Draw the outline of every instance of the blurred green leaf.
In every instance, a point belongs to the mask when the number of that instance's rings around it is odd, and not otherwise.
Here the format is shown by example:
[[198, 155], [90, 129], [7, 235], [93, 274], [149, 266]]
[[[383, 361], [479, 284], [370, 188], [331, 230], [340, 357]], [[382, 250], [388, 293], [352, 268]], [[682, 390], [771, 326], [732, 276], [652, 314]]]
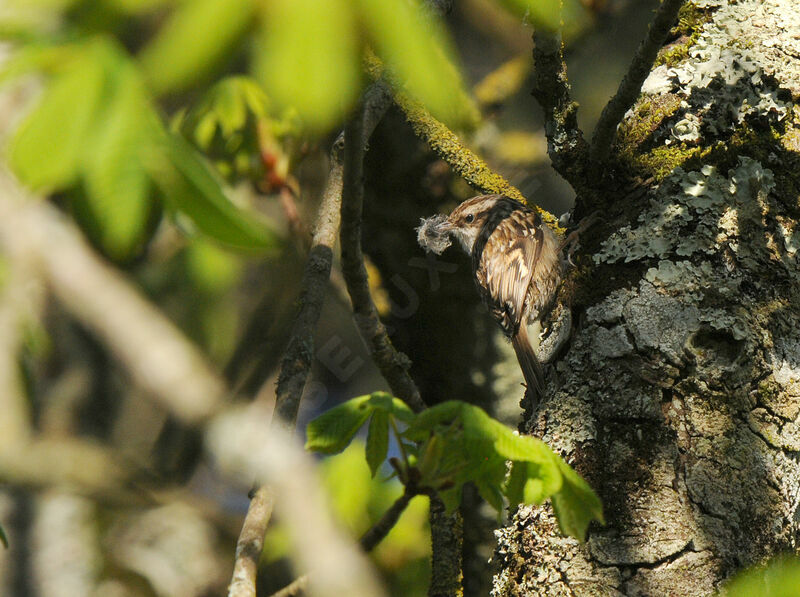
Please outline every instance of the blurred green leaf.
[[104, 72], [96, 53], [88, 49], [74, 57], [61, 73], [57, 74], [45, 89], [38, 104], [17, 129], [10, 143], [10, 165], [21, 180], [36, 190], [48, 190], [67, 186], [76, 182], [89, 130], [94, 121], [103, 90]]
[[96, 239], [111, 257], [122, 260], [131, 255], [142, 243], [152, 205], [149, 176], [143, 162], [144, 152], [156, 140], [155, 115], [151, 113], [146, 92], [136, 70], [126, 57], [114, 53], [109, 56], [109, 71], [115, 77], [108, 85], [106, 104], [95, 123], [96, 134], [88, 140], [83, 164], [85, 192], [82, 198], [82, 208], [91, 218]]
[[604, 524], [602, 505], [598, 497], [583, 479], [559, 457], [559, 469], [562, 475], [562, 484], [560, 490], [552, 496], [552, 502], [562, 533], [576, 537], [580, 541], [584, 541], [587, 528], [592, 519]]
[[387, 456], [389, 444], [389, 414], [381, 410], [376, 410], [372, 416], [368, 429], [366, 448], [366, 457], [372, 476], [374, 477]]
[[247, 249], [261, 249], [273, 247], [279, 242], [273, 232], [261, 224], [250, 215], [236, 207], [223, 193], [221, 183], [189, 144], [181, 138], [165, 132], [158, 147], [148, 159], [148, 167], [163, 193], [165, 201], [178, 211], [188, 216], [200, 231], [226, 245]]
[[480, 117], [477, 108], [465, 89], [464, 84], [454, 59], [455, 53], [450, 46], [444, 30], [438, 20], [422, 10], [417, 0], [380, 0], [357, 0], [370, 41], [378, 55], [386, 64], [395, 78], [413, 98], [421, 102], [435, 117], [453, 127], [470, 127], [475, 125]]
[[268, 94], [282, 106], [293, 106], [306, 126], [312, 131], [323, 132], [342, 120], [355, 101], [360, 88], [361, 72], [360, 44], [351, 0], [274, 0], [265, 4], [263, 29], [256, 59], [256, 72], [264, 84]]
[[566, 36], [572, 35], [584, 27], [588, 21], [588, 14], [580, 0], [499, 0], [512, 13], [524, 18], [535, 27], [554, 31], [561, 28]]
[[228, 251], [209, 242], [200, 239], [192, 241], [186, 252], [188, 272], [196, 286], [202, 291], [213, 294], [221, 293], [230, 288], [238, 281], [242, 268], [242, 261]]
[[796, 597], [800, 588], [800, 558], [788, 556], [780, 556], [775, 558], [765, 566], [759, 566], [740, 573], [726, 586], [722, 594], [726, 597]]
[[254, 0], [185, 0], [176, 9], [152, 42], [144, 48], [140, 56], [142, 67], [155, 92], [159, 94], [184, 90], [199, 80], [218, 64], [251, 23], [254, 12]]
[[358, 430], [366, 421], [372, 411], [367, 405], [371, 396], [367, 395], [346, 402], [327, 411], [310, 422], [307, 427], [307, 439], [305, 449], [330, 454], [341, 452], [350, 442]]
[[6, 549], [10, 546], [9, 545], [8, 539], [2, 525], [0, 525], [0, 541]]

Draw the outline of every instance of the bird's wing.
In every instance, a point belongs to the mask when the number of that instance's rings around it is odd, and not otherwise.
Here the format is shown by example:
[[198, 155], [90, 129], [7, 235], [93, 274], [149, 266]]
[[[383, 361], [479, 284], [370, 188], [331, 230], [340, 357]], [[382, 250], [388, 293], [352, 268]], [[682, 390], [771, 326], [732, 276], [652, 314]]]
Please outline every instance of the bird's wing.
[[483, 248], [476, 271], [476, 276], [482, 296], [492, 314], [508, 336], [513, 335], [518, 329], [526, 310], [531, 279], [541, 255], [544, 240], [541, 225], [531, 226], [531, 211], [518, 209], [511, 212], [497, 225]]

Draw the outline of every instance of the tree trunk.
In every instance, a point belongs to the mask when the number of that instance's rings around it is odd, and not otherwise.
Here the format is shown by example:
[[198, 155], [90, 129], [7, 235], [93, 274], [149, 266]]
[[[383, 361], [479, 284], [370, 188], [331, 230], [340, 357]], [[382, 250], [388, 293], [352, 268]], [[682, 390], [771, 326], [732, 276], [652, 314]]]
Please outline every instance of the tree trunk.
[[[800, 93], [800, 22], [793, 0], [745, 0], [736, 4], [699, 0], [682, 11], [681, 36], [664, 50], [639, 99], [617, 132], [615, 183], [608, 183], [602, 222], [581, 238], [586, 250], [568, 279], [574, 329], [563, 357], [548, 372], [548, 394], [527, 428], [559, 450], [602, 496], [607, 524], [593, 526], [586, 544], [561, 536], [550, 506], [520, 508], [501, 532], [495, 558], [502, 571], [494, 578], [494, 595], [583, 595], [710, 596], [732, 573], [776, 553], [798, 550], [800, 483], [800, 308], [799, 229], [800, 111], [791, 104]], [[620, 189], [622, 178], [644, 180], [637, 189]]]

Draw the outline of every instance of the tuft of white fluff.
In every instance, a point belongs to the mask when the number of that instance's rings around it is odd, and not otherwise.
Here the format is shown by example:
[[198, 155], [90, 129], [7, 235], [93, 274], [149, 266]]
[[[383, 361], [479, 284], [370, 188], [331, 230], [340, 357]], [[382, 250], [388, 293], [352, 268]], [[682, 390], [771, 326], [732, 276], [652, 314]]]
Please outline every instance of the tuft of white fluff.
[[447, 216], [443, 214], [437, 214], [428, 218], [421, 219], [420, 225], [417, 229], [417, 239], [420, 246], [438, 255], [440, 254], [451, 245], [451, 240], [449, 232], [445, 225], [447, 221]]

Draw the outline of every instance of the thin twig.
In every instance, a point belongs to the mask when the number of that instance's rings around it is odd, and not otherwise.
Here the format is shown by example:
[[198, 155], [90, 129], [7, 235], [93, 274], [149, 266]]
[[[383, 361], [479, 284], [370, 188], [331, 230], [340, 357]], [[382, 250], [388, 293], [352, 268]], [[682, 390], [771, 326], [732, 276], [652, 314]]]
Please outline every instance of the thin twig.
[[[277, 423], [290, 430], [294, 430], [303, 390], [309, 374], [314, 354], [314, 331], [319, 319], [331, 275], [333, 252], [340, 224], [342, 195], [344, 132], [335, 141], [331, 154], [331, 165], [314, 231], [312, 243], [302, 282], [299, 302], [301, 306], [294, 323], [290, 341], [282, 360], [276, 393]], [[228, 596], [233, 597], [235, 584], [255, 587], [256, 565], [251, 565], [251, 561], [257, 563], [263, 544], [252, 543], [245, 535], [249, 529], [266, 529], [271, 513], [272, 499], [267, 488], [256, 489], [256, 496], [264, 496], [265, 503], [254, 507], [252, 502], [245, 519], [237, 547], [237, 561]], [[364, 102], [372, 108], [366, 126], [370, 135], [391, 104], [392, 98], [384, 81], [377, 81], [370, 86], [364, 95]], [[240, 565], [238, 544], [249, 544], [253, 549], [241, 553], [243, 559]], [[237, 569], [242, 575], [237, 581]]]
[[294, 597], [304, 592], [308, 585], [308, 575], [302, 575], [283, 588], [269, 596], [272, 597]]
[[[299, 301], [301, 306], [293, 328], [290, 341], [282, 361], [278, 382], [276, 411], [285, 426], [294, 428], [302, 394], [312, 362], [314, 353], [314, 331], [320, 316], [331, 273], [333, 253], [340, 222], [342, 194], [344, 133], [337, 138], [331, 153], [331, 167], [314, 231], [312, 247], [308, 259], [303, 279]], [[370, 119], [366, 124], [370, 134], [391, 104], [391, 97], [384, 82], [378, 80], [364, 93], [365, 103], [370, 106]]]
[[578, 104], [571, 99], [569, 84], [563, 54], [563, 46], [560, 33], [543, 30], [535, 30], [534, 37], [535, 86], [532, 93], [544, 110], [545, 131], [548, 142], [548, 152], [554, 169], [566, 179], [576, 191], [586, 188], [586, 167], [588, 155], [588, 147], [577, 122], [577, 114]]
[[663, 0], [648, 31], [647, 35], [638, 48], [625, 76], [620, 83], [618, 90], [605, 107], [596, 126], [591, 145], [591, 160], [594, 168], [599, 168], [607, 158], [616, 133], [617, 127], [640, 93], [641, 87], [651, 70], [658, 53], [677, 18], [678, 12], [686, 0]]
[[405, 491], [371, 528], [366, 531], [360, 540], [361, 547], [366, 552], [372, 551], [388, 534], [395, 525], [403, 512], [414, 497], [418, 494], [416, 490], [406, 486]]
[[355, 320], [375, 362], [394, 394], [405, 401], [411, 408], [418, 412], [425, 408], [418, 389], [408, 372], [411, 364], [409, 358], [395, 349], [379, 316], [371, 296], [361, 245], [361, 227], [363, 200], [363, 164], [366, 137], [364, 124], [369, 112], [369, 105], [365, 103], [345, 127], [345, 163], [342, 205], [341, 246], [342, 254], [342, 270], [352, 302]]
[[237, 541], [234, 571], [228, 591], [228, 597], [256, 597], [256, 580], [258, 565], [263, 547], [264, 538], [274, 503], [274, 493], [270, 487], [264, 486], [257, 489], [251, 499], [248, 510], [242, 530]]
[[294, 428], [302, 394], [312, 363], [314, 352], [314, 331], [320, 316], [329, 280], [333, 257], [333, 251], [339, 227], [342, 184], [342, 161], [343, 137], [341, 134], [334, 144], [331, 154], [331, 166], [315, 226], [312, 243], [304, 273], [299, 300], [300, 309], [295, 319], [289, 343], [282, 359], [278, 381], [276, 411], [286, 428]]

